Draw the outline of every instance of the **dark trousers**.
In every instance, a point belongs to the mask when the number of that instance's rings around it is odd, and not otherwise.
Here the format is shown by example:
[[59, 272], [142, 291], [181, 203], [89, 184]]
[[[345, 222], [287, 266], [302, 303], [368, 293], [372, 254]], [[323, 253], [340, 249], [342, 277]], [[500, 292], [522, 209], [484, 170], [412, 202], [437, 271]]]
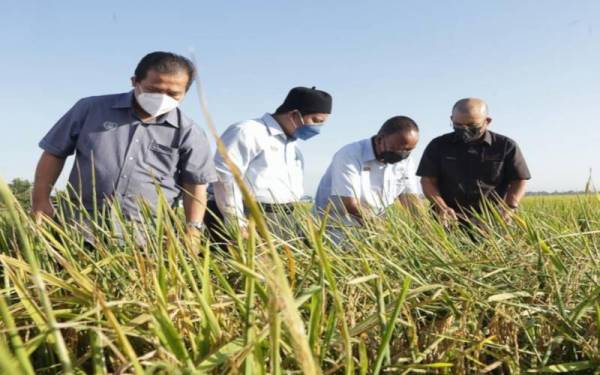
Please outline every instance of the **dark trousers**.
[[[208, 200], [206, 213], [204, 217], [204, 223], [207, 235], [211, 242], [216, 245], [219, 249], [223, 250], [225, 243], [229, 241], [229, 235], [224, 227], [225, 218], [219, 209], [215, 200]], [[285, 215], [291, 215], [294, 209], [293, 204], [275, 204], [258, 202], [259, 206], [266, 217], [270, 214], [279, 213]]]
[[204, 216], [204, 224], [206, 229], [206, 233], [212, 244], [221, 250], [224, 250], [224, 243], [227, 242], [228, 236], [226, 231], [224, 227], [224, 222], [225, 220], [223, 215], [219, 209], [215, 200], [208, 200], [206, 212]]

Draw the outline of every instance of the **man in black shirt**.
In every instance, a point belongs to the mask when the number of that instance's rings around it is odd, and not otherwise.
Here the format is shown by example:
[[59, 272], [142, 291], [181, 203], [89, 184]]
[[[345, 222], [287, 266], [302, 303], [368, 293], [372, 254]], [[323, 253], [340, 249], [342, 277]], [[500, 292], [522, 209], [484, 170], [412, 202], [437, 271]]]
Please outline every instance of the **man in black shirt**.
[[454, 132], [437, 137], [429, 143], [422, 157], [417, 173], [421, 178], [421, 183], [424, 194], [432, 203], [444, 221], [460, 218], [468, 218], [473, 210], [478, 211], [484, 198], [503, 200], [505, 204], [499, 207], [510, 209], [501, 211], [507, 220], [510, 216], [510, 210], [515, 210], [525, 193], [526, 180], [530, 179], [530, 174], [522, 154], [516, 142], [502, 135], [489, 131], [488, 127], [492, 120], [489, 116], [487, 104], [482, 99], [469, 98], [460, 100], [454, 105], [451, 118]]

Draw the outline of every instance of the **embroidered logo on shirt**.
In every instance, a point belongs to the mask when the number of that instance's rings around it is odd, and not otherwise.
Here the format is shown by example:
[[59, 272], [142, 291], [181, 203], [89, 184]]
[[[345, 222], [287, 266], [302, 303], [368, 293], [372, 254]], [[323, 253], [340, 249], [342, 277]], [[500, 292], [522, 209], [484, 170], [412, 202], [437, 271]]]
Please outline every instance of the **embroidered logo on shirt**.
[[170, 147], [154, 142], [150, 145], [150, 149], [164, 153], [170, 154], [173, 153], [174, 150]]
[[502, 155], [498, 153], [499, 154], [494, 154], [486, 155], [484, 158], [484, 160], [495, 161], [501, 161], [502, 159]]
[[103, 128], [107, 130], [109, 130], [117, 127], [118, 125], [117, 123], [109, 121], [107, 121], [103, 123]]

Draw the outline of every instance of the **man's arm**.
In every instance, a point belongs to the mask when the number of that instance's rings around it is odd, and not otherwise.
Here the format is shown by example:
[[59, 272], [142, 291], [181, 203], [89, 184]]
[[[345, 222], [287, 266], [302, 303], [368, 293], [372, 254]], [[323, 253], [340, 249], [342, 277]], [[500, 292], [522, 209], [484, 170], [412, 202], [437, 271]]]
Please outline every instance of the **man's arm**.
[[427, 177], [423, 176], [421, 179], [421, 183], [422, 189], [424, 194], [427, 198], [433, 204], [435, 209], [441, 214], [444, 219], [448, 218], [451, 219], [456, 220], [457, 218], [455, 211], [447, 205], [445, 201], [441, 195], [438, 187], [437, 178], [431, 177]]
[[64, 114], [38, 144], [44, 151], [41, 156], [36, 168], [32, 196], [32, 213], [37, 221], [42, 214], [52, 217], [54, 212], [50, 199], [51, 191], [63, 168], [66, 158], [74, 153], [81, 129], [86, 119], [89, 106], [89, 100], [83, 99], [77, 102], [71, 109]]
[[44, 151], [41, 156], [36, 168], [32, 193], [32, 213], [37, 221], [42, 214], [51, 217], [54, 215], [54, 210], [51, 203], [50, 198], [51, 191], [63, 168], [66, 159], [54, 155], [46, 151]]
[[416, 176], [416, 172], [414, 162], [412, 158], [408, 158], [406, 168], [402, 180], [405, 184], [404, 189], [400, 193], [397, 199], [401, 204], [414, 214], [417, 213], [423, 209], [423, 203], [420, 198], [418, 194], [418, 184]]
[[355, 197], [342, 196], [338, 198], [340, 198], [344, 207], [348, 214], [358, 221], [358, 223], [362, 225], [364, 221], [364, 217], [359, 202]]
[[[240, 227], [244, 227], [246, 223], [242, 193], [236, 182], [234, 176], [224, 158], [217, 149], [214, 159], [218, 177], [218, 181], [213, 184], [213, 190], [216, 202], [219, 209], [225, 218], [226, 222], [236, 221]], [[227, 157], [237, 168], [242, 177], [244, 175], [257, 151], [254, 146], [255, 142], [254, 136], [250, 133], [246, 132], [243, 126], [238, 125], [229, 127], [220, 137], [227, 151]]]
[[[505, 204], [510, 208], [514, 209], [518, 207], [526, 191], [526, 180], [530, 179], [531, 175], [524, 157], [518, 145], [514, 141], [509, 151], [506, 156], [506, 172], [506, 179], [510, 182], [504, 200]], [[501, 214], [508, 223], [511, 219], [511, 210], [506, 210], [505, 207], [501, 207]]]
[[423, 207], [423, 204], [421, 200], [417, 194], [409, 193], [403, 193], [398, 196], [398, 200], [402, 205], [408, 209], [413, 213], [419, 212]]
[[206, 184], [199, 184], [183, 183], [182, 187], [183, 189], [183, 205], [187, 224], [188, 223], [195, 223], [202, 222], [206, 210], [207, 198], [206, 192], [207, 186]]
[[360, 172], [362, 167], [360, 161], [357, 159], [355, 154], [347, 149], [344, 148], [335, 153], [330, 166], [331, 180], [331, 188], [329, 200], [333, 206], [332, 207], [340, 215], [348, 214], [352, 218], [362, 225], [366, 219], [364, 207], [361, 207], [359, 198], [361, 191], [361, 177]]
[[[182, 141], [179, 165], [184, 211], [187, 223], [197, 223], [202, 222], [205, 214], [207, 199], [206, 191], [208, 183], [212, 182], [216, 180], [216, 174], [208, 141], [204, 132], [199, 129], [194, 124], [184, 136]], [[187, 228], [194, 231], [193, 227]]]
[[421, 177], [421, 184], [422, 190], [427, 199], [433, 204], [434, 208], [441, 216], [442, 220], [456, 220], [457, 216], [455, 211], [447, 205], [439, 190], [438, 178], [441, 174], [440, 155], [441, 151], [439, 146], [440, 138], [436, 138], [428, 144], [423, 154], [418, 168], [416, 174]]
[[511, 208], [516, 208], [519, 206], [520, 202], [525, 194], [526, 190], [526, 180], [516, 180], [510, 182], [506, 195], [505, 200], [506, 205]]

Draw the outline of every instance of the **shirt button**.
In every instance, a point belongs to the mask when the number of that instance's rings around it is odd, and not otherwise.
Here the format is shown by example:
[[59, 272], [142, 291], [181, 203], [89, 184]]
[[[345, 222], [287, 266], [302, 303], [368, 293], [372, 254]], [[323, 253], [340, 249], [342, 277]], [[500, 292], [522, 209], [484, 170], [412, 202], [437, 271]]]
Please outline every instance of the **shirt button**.
[[124, 178], [125, 178], [128, 176], [126, 175], [121, 176]]
[[135, 139], [135, 142], [138, 143], [139, 143], [139, 139]]
[[134, 158], [133, 157], [129, 157], [129, 160], [133, 160]]

